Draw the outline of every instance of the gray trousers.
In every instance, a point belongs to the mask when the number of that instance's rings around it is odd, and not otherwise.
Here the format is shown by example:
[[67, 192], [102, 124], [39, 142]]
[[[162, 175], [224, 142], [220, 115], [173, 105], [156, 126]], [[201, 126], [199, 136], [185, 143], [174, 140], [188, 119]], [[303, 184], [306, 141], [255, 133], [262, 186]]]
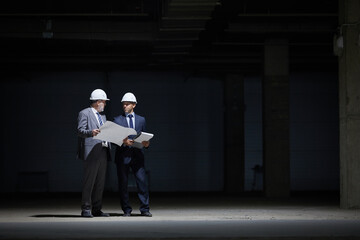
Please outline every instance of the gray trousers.
[[84, 172], [83, 179], [82, 197], [82, 201], [81, 210], [89, 210], [96, 211], [101, 210], [102, 206], [102, 199], [105, 182], [106, 177], [107, 161], [107, 148], [102, 147], [101, 143], [96, 144], [88, 156], [87, 159], [83, 161]]

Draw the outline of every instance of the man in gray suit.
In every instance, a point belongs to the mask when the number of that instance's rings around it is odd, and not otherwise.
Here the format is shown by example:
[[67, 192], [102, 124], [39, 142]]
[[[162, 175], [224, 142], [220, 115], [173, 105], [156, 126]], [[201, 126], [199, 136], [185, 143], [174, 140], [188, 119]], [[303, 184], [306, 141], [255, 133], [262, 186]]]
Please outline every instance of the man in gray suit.
[[106, 93], [100, 89], [96, 89], [91, 93], [90, 100], [90, 106], [79, 112], [78, 119], [78, 158], [83, 160], [84, 173], [83, 178], [82, 195], [81, 216], [90, 218], [95, 216], [108, 217], [110, 214], [101, 212], [102, 204], [102, 199], [104, 187], [107, 164], [107, 160], [110, 160], [110, 150], [109, 152], [110, 143], [95, 139], [92, 138], [100, 132], [99, 127], [104, 124], [107, 116], [99, 114], [104, 111], [104, 109], [108, 100]]

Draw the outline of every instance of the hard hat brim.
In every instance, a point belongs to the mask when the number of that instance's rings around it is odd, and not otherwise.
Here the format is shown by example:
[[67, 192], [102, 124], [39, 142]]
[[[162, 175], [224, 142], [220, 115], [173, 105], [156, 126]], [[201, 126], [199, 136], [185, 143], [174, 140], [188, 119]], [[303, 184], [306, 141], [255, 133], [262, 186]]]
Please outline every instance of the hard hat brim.
[[110, 101], [110, 99], [102, 99], [94, 98], [90, 98], [90, 100], [103, 100]]

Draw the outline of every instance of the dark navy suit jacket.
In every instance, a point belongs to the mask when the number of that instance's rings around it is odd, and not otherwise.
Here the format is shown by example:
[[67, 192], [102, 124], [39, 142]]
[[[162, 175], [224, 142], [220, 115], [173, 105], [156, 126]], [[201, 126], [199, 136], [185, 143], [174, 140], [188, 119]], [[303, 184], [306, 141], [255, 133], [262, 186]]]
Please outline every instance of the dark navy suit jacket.
[[[117, 146], [116, 148], [115, 161], [117, 163], [123, 163], [127, 164], [131, 161], [144, 161], [144, 156], [143, 149], [136, 148], [134, 147], [130, 147], [122, 145], [121, 147]], [[145, 132], [146, 124], [145, 118], [139, 115], [135, 114], [134, 113], [135, 119], [135, 129], [138, 135], [141, 132]], [[125, 114], [123, 113], [124, 114], [118, 116], [114, 118], [114, 122], [124, 127], [129, 127], [128, 124]]]

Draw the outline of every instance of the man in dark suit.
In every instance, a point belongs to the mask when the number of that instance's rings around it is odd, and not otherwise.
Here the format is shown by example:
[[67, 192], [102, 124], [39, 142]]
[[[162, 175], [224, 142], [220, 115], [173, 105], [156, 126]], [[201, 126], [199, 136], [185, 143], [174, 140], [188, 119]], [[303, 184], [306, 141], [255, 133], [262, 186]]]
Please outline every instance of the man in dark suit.
[[[117, 172], [119, 185], [120, 199], [122, 209], [124, 212], [124, 216], [131, 216], [132, 208], [129, 202], [128, 183], [128, 178], [130, 167], [134, 174], [138, 191], [138, 195], [140, 202], [140, 211], [142, 216], [152, 217], [152, 215], [149, 210], [149, 194], [144, 163], [144, 155], [143, 150], [132, 146], [135, 141], [132, 140], [134, 136], [130, 136], [124, 140], [122, 146], [116, 148], [115, 158], [115, 162], [117, 166]], [[136, 98], [133, 93], [126, 93], [122, 99], [124, 113], [121, 115], [114, 118], [114, 122], [124, 127], [134, 128], [138, 134], [145, 131], [146, 122], [144, 117], [141, 116], [134, 113], [134, 109], [137, 103]], [[145, 148], [149, 148], [149, 141], [145, 141], [141, 143]]]
[[99, 140], [92, 138], [100, 132], [99, 127], [104, 124], [107, 116], [99, 114], [104, 111], [108, 99], [105, 92], [99, 88], [91, 92], [90, 101], [91, 106], [80, 111], [78, 117], [78, 125], [77, 129], [78, 135], [78, 158], [83, 160], [83, 167], [84, 171], [82, 187], [82, 195], [81, 216], [90, 218], [94, 216], [108, 217], [110, 215], [101, 211], [102, 205], [102, 200], [107, 164], [107, 162], [110, 158], [109, 143]]

